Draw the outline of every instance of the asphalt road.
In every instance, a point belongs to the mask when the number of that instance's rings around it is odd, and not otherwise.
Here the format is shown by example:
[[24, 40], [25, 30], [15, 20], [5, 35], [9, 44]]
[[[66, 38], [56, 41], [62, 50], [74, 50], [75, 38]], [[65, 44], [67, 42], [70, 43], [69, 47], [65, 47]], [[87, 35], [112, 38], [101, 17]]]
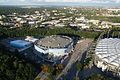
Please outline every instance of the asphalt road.
[[56, 80], [59, 80], [60, 79], [62, 75], [66, 75], [71, 68], [75, 62], [82, 59], [83, 53], [85, 53], [88, 49], [88, 47], [89, 49], [93, 40], [89, 39], [85, 39], [83, 40], [78, 41], [78, 42], [75, 47], [74, 52], [72, 54], [71, 58], [66, 66], [61, 73], [57, 76]]

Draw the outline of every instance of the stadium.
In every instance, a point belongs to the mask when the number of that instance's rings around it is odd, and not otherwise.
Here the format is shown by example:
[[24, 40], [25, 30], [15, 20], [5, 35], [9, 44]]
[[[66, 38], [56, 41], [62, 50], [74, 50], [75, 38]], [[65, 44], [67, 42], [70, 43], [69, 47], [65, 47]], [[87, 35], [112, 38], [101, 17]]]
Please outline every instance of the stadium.
[[95, 61], [94, 62], [97, 67], [102, 69], [102, 71], [109, 71], [113, 73], [115, 75], [120, 76], [120, 39], [118, 38], [106, 38], [101, 40], [100, 40], [97, 45], [95, 51]]
[[52, 55], [56, 57], [67, 55], [72, 51], [73, 47], [73, 40], [69, 37], [65, 36], [61, 36], [53, 35], [52, 36], [48, 36], [37, 41], [34, 46], [37, 51], [41, 53], [48, 54]]

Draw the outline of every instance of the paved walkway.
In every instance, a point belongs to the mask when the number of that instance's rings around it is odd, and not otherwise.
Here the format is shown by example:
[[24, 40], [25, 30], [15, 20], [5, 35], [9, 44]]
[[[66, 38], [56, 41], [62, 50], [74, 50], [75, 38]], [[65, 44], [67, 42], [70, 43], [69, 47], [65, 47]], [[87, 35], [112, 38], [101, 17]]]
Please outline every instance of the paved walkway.
[[78, 42], [75, 47], [74, 52], [72, 54], [71, 58], [66, 66], [61, 73], [57, 76], [56, 80], [59, 80], [61, 76], [67, 74], [68, 71], [71, 67], [76, 61], [81, 59], [84, 52], [88, 50], [88, 47], [89, 49], [91, 45], [93, 40], [89, 39], [86, 39], [82, 40], [78, 41]]
[[47, 80], [48, 78], [49, 73], [44, 73], [46, 72], [41, 71], [34, 80]]

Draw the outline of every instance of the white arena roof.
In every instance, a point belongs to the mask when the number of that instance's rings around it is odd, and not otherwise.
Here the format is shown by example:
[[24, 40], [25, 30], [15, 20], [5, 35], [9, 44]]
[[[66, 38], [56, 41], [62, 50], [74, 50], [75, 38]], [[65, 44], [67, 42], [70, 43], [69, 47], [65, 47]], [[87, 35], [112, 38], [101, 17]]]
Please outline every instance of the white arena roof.
[[106, 38], [101, 40], [100, 40], [97, 45], [95, 51], [97, 56], [104, 61], [113, 65], [118, 66], [120, 65], [120, 39], [118, 38]]

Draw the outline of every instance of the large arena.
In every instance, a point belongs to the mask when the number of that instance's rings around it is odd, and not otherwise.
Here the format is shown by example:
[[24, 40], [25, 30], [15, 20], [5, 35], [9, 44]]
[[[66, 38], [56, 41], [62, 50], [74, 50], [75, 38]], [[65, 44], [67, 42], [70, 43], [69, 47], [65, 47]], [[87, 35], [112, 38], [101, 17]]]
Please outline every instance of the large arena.
[[120, 75], [120, 39], [116, 38], [106, 38], [101, 40], [100, 40], [97, 45], [95, 51], [95, 63], [98, 68], [102, 68], [102, 71], [111, 71], [116, 75]]
[[35, 49], [41, 53], [48, 54], [55, 56], [62, 56], [67, 55], [72, 51], [73, 47], [73, 40], [69, 37], [65, 36], [61, 36], [53, 35], [52, 36], [48, 36], [39, 40], [35, 43]]

